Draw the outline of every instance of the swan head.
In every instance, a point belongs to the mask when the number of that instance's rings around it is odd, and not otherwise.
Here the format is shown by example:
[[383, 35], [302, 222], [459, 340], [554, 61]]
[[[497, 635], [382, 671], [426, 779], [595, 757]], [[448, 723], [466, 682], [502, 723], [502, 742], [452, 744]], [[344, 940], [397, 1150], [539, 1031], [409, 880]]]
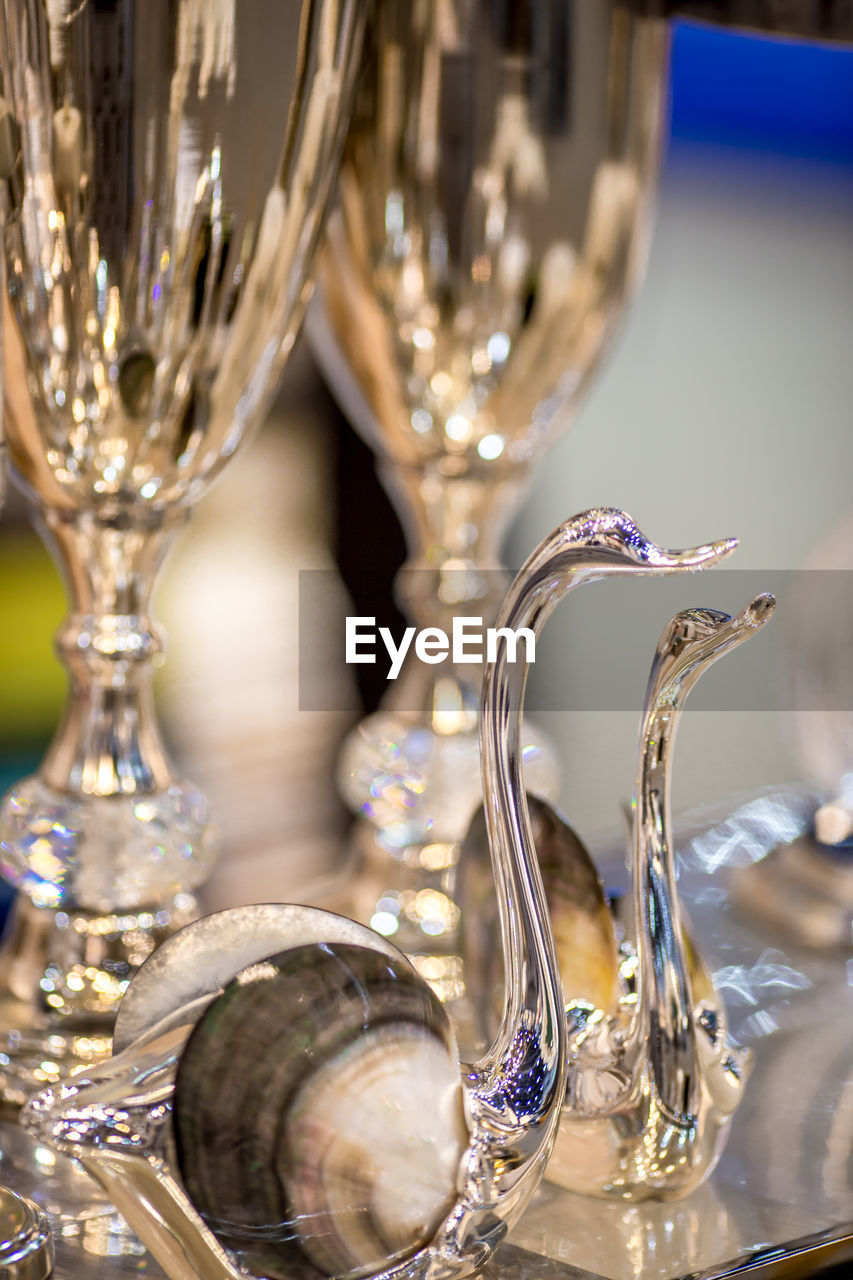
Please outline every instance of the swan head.
[[713, 645], [717, 656], [740, 644], [759, 628], [767, 623], [773, 615], [777, 600], [769, 593], [761, 593], [737, 615], [730, 615], [722, 611], [700, 608], [689, 609], [676, 614], [664, 630], [660, 647], [675, 650], [688, 646]]
[[660, 572], [701, 570], [718, 564], [736, 549], [738, 542], [736, 538], [723, 539], [687, 549], [667, 550], [652, 542], [642, 531], [630, 515], [618, 508], [592, 508], [571, 518], [558, 527], [553, 536], [555, 542], [562, 543], [567, 550], [582, 549], [601, 572], [611, 570], [641, 569], [647, 572]]
[[698, 571], [718, 565], [737, 548], [737, 538], [727, 538], [685, 549], [665, 549], [647, 537], [630, 515], [616, 508], [592, 508], [573, 517], [559, 525], [528, 558], [505, 601], [498, 625], [505, 625], [512, 614], [536, 611], [544, 604], [543, 621], [571, 589], [583, 583], [606, 577], [625, 574], [660, 575]]
[[772, 618], [776, 607], [775, 597], [768, 593], [761, 593], [737, 615], [704, 608], [695, 608], [676, 613], [664, 629], [657, 647], [650, 677], [646, 706], [664, 701], [669, 702], [684, 696], [709, 666], [752, 636]]

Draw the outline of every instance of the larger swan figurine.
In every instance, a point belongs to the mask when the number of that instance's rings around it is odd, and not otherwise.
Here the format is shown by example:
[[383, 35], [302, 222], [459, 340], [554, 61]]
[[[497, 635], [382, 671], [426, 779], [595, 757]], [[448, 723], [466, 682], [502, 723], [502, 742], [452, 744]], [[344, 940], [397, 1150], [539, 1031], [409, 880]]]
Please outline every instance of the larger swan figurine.
[[[511, 668], [505, 636], [483, 682], [484, 797], [506, 963], [504, 1011], [493, 1046], [473, 1067], [459, 1064], [448, 1014], [405, 957], [384, 938], [350, 920], [303, 906], [262, 906], [232, 909], [196, 923], [169, 939], [139, 970], [119, 1007], [112, 1060], [41, 1093], [22, 1112], [21, 1121], [43, 1141], [77, 1158], [102, 1185], [172, 1280], [226, 1280], [381, 1276], [389, 1280], [436, 1280], [469, 1274], [485, 1262], [530, 1200], [550, 1156], [565, 1096], [568, 1029], [553, 939], [521, 779], [520, 724], [528, 663]], [[670, 554], [654, 546], [621, 511], [593, 510], [562, 524], [530, 558], [513, 584], [496, 623], [499, 629], [539, 631], [558, 600], [577, 584], [613, 573], [662, 573], [714, 564], [734, 546], [731, 541]]]

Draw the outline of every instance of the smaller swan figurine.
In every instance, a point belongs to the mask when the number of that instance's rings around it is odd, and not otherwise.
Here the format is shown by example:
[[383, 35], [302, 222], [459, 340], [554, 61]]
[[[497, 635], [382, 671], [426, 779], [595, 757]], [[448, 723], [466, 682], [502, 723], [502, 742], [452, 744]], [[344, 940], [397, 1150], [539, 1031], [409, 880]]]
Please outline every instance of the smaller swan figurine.
[[[619, 964], [601, 965], [596, 980], [602, 1003], [586, 998], [581, 977], [564, 981], [570, 1039], [566, 1105], [548, 1177], [569, 1189], [624, 1199], [675, 1198], [689, 1193], [707, 1177], [721, 1153], [733, 1113], [740, 1102], [749, 1065], [749, 1054], [728, 1042], [724, 1004], [683, 923], [676, 884], [670, 829], [670, 771], [675, 735], [686, 698], [703, 673], [722, 656], [753, 636], [773, 615], [776, 599], [763, 593], [736, 616], [704, 608], [680, 612], [665, 626], [652, 663], [641, 724], [633, 821], [633, 909], [636, 951]], [[599, 959], [609, 953], [615, 962], [618, 950], [612, 919], [603, 911], [604, 897], [597, 876]], [[587, 876], [586, 888], [593, 893], [593, 879]]]
[[[677, 894], [670, 833], [670, 772], [675, 735], [686, 697], [702, 674], [720, 657], [755, 634], [772, 616], [776, 603], [771, 595], [760, 595], [737, 616], [702, 608], [678, 613], [664, 629], [653, 660], [641, 723], [633, 823], [632, 873], [633, 893], [626, 925], [635, 932], [635, 945], [618, 942], [623, 922], [617, 923], [591, 858], [576, 835], [545, 801], [528, 796], [533, 833], [548, 898], [565, 994], [569, 1041], [566, 1102], [547, 1178], [575, 1192], [632, 1200], [682, 1197], [708, 1176], [719, 1156], [748, 1073], [748, 1054], [727, 1042], [725, 1009], [684, 923]], [[481, 868], [482, 815], [475, 815], [462, 855], [463, 913], [475, 921], [464, 946], [472, 978], [481, 993], [479, 1014], [487, 1026], [497, 978], [491, 957], [496, 932], [485, 910]]]

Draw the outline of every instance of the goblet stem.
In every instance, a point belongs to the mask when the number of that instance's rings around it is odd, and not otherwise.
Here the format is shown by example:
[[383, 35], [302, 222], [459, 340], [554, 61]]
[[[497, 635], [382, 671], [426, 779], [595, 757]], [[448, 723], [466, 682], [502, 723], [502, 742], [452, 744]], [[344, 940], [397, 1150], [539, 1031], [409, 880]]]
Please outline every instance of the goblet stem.
[[149, 614], [150, 598], [158, 569], [185, 514], [180, 508], [145, 519], [43, 508], [41, 515], [69, 585], [71, 609], [57, 636], [57, 650], [69, 673], [70, 693], [65, 715], [38, 774], [13, 787], [0, 808], [3, 874], [38, 907], [75, 908], [102, 913], [154, 907], [196, 886], [205, 877], [214, 857], [206, 800], [192, 785], [177, 778], [166, 754], [155, 720], [152, 691], [153, 669], [163, 650], [162, 636]]
[[120, 999], [135, 969], [166, 936], [195, 916], [193, 890], [207, 874], [216, 850], [205, 798], [193, 785], [176, 777], [161, 739], [154, 710], [152, 677], [163, 650], [163, 636], [149, 612], [156, 575], [187, 512], [179, 506], [145, 517], [41, 507], [39, 517], [69, 586], [70, 610], [57, 635], [57, 651], [68, 672], [70, 689], [65, 715], [37, 774], [14, 786], [0, 805], [0, 847], [3, 874], [20, 893], [3, 949], [3, 977], [0, 983], [0, 1041], [7, 1029], [0, 1076], [5, 1104], [17, 1106], [35, 1089], [80, 1063], [90, 1063], [109, 1054], [112, 1024]]
[[49, 787], [92, 796], [138, 795], [169, 788], [174, 778], [155, 720], [152, 691], [153, 669], [163, 655], [163, 635], [150, 616], [150, 601], [155, 578], [185, 513], [181, 511], [160, 515], [146, 527], [129, 527], [121, 519], [103, 520], [94, 512], [68, 513], [48, 508], [41, 515], [70, 588], [71, 609], [57, 636], [57, 651], [70, 677], [70, 695], [64, 718], [39, 771]]
[[[408, 567], [440, 572], [446, 566], [453, 571], [472, 565], [482, 571], [502, 569], [500, 550], [509, 523], [517, 509], [528, 485], [528, 467], [509, 468], [502, 474], [473, 472], [451, 454], [427, 461], [408, 463], [389, 458], [379, 462], [379, 473], [405, 526], [409, 545]], [[494, 613], [503, 594], [493, 586]]]
[[[481, 659], [456, 662], [452, 653], [438, 664], [421, 661], [411, 643], [398, 677], [391, 681], [379, 711], [362, 721], [343, 744], [339, 778], [346, 801], [360, 816], [353, 843], [361, 868], [351, 908], [358, 917], [394, 938], [443, 1001], [456, 1002], [464, 995], [455, 872], [461, 841], [481, 794], [478, 709], [483, 670]], [[461, 466], [451, 455], [415, 464], [384, 457], [379, 472], [398, 509], [408, 537], [409, 555], [395, 582], [397, 596], [409, 622], [419, 630], [436, 627], [452, 639], [455, 619], [481, 620], [483, 629], [492, 624], [508, 581], [498, 556], [505, 530], [526, 489], [527, 468], [519, 466], [491, 476]], [[548, 796], [556, 789], [557, 771], [553, 753], [544, 736], [528, 723], [523, 731], [527, 787]], [[466, 653], [483, 655], [482, 631], [472, 623]]]
[[[492, 621], [507, 587], [507, 575], [500, 561], [500, 549], [509, 520], [516, 511], [527, 485], [526, 470], [515, 469], [499, 477], [458, 471], [452, 456], [414, 465], [390, 459], [381, 462], [378, 470], [406, 529], [409, 554], [395, 581], [396, 596], [408, 620], [418, 628], [438, 627], [451, 636], [455, 617], [477, 617], [487, 627]], [[432, 666], [419, 662], [409, 662], [405, 678], [390, 685], [382, 707], [427, 717], [441, 709], [441, 698], [436, 703], [435, 688], [455, 680], [466, 693], [464, 706], [476, 717], [483, 666], [475, 661], [449, 671], [449, 664]], [[472, 723], [459, 721], [459, 729], [471, 729]]]

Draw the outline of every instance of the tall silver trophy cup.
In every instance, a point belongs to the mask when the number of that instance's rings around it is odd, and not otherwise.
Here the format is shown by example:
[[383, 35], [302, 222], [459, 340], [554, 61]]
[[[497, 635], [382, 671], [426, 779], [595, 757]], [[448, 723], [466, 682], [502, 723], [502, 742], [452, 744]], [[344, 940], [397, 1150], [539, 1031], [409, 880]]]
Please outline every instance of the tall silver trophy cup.
[[157, 571], [191, 507], [259, 420], [295, 337], [345, 124], [364, 8], [360, 0], [47, 0], [5, 0], [0, 9], [0, 140], [7, 299], [4, 305], [7, 433], [14, 470], [65, 574], [71, 607], [56, 643], [71, 685], [65, 716], [38, 772], [14, 786], [0, 805], [1, 871], [20, 893], [3, 969], [4, 1095], [12, 1104], [71, 1065], [107, 1052], [114, 1010], [134, 969], [165, 935], [194, 912], [193, 891], [205, 877], [217, 848], [205, 796], [176, 772], [163, 746], [152, 706], [152, 675], [164, 645], [149, 604]]

